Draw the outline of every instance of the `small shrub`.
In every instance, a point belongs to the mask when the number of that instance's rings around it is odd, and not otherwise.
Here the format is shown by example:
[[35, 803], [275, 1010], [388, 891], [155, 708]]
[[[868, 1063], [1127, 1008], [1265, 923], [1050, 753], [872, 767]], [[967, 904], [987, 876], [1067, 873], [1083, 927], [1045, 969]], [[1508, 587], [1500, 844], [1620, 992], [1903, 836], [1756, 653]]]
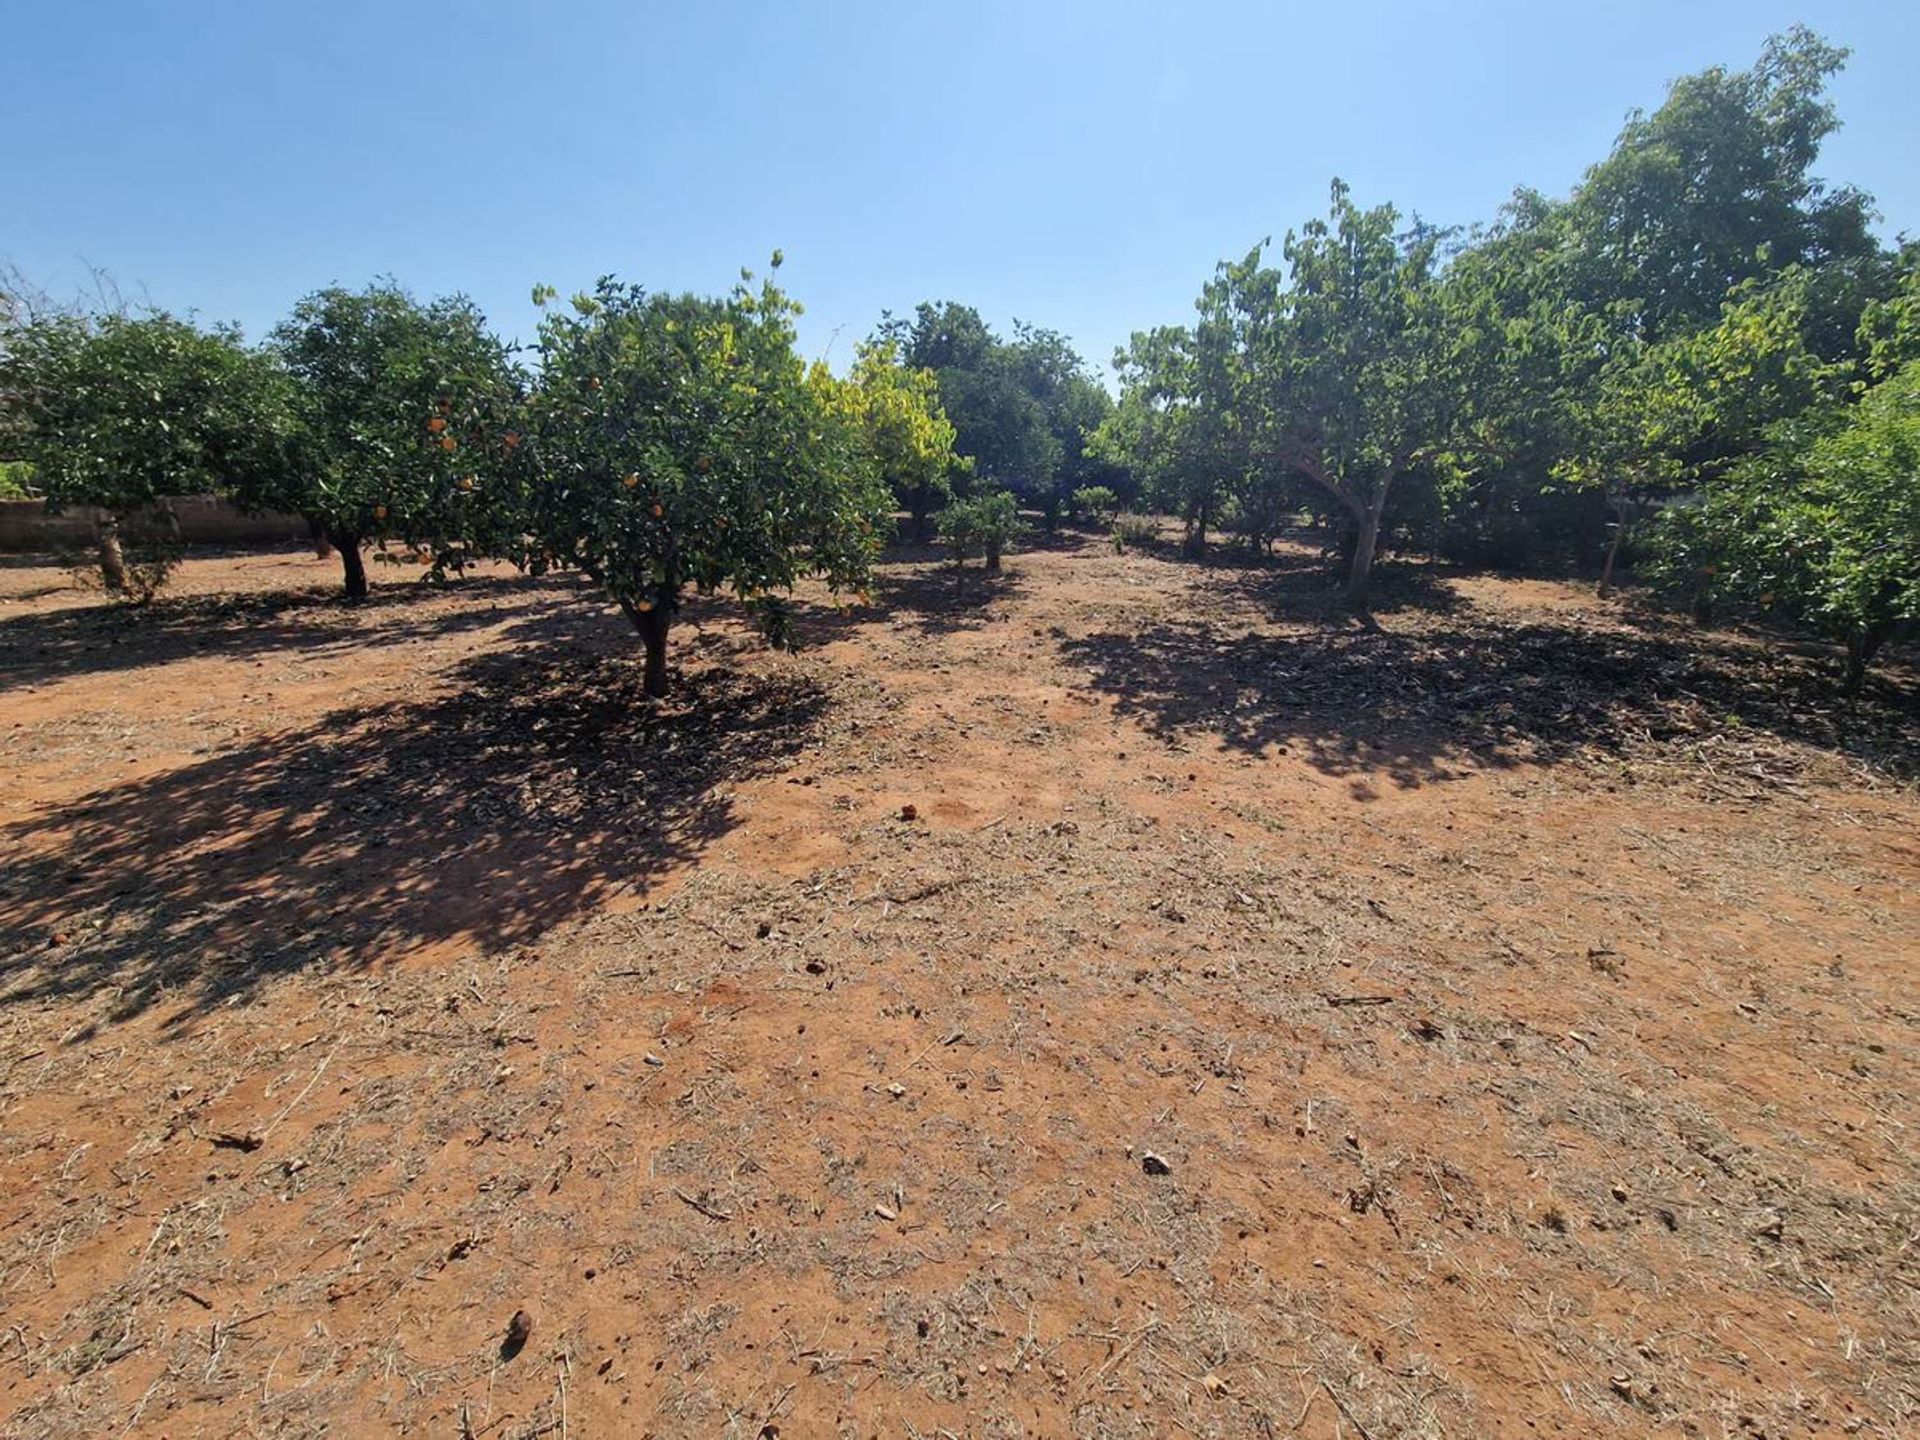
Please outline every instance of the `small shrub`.
[[940, 538], [953, 547], [956, 563], [961, 563], [974, 554], [984, 554], [986, 570], [991, 574], [999, 571], [1002, 551], [1024, 533], [1024, 525], [1019, 518], [1014, 495], [1005, 491], [988, 491], [950, 504], [940, 513], [938, 525]]
[[1112, 489], [1103, 485], [1077, 487], [1070, 495], [1070, 509], [1075, 519], [1103, 525], [1109, 523], [1118, 506], [1118, 497]]

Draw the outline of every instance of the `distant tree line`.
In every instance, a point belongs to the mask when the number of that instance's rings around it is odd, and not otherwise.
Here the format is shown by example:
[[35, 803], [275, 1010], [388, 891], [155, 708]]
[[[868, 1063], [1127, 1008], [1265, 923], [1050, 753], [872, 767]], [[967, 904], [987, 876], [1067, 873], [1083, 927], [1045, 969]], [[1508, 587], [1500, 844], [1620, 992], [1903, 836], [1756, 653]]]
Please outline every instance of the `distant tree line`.
[[1846, 54], [1801, 27], [1770, 40], [1751, 70], [1711, 69], [1675, 82], [1658, 111], [1632, 114], [1612, 149], [1563, 200], [1520, 190], [1492, 225], [1463, 234], [1404, 220], [1390, 204], [1364, 208], [1336, 181], [1327, 213], [1215, 270], [1189, 324], [1137, 333], [1118, 358], [1123, 393], [1090, 448], [1136, 476], [1149, 503], [1182, 518], [1194, 549], [1218, 526], [1260, 545], [1302, 512], [1324, 521], [1344, 556], [1347, 597], [1364, 606], [1378, 549], [1391, 542], [1486, 564], [1521, 566], [1545, 558], [1599, 562], [1605, 591], [1624, 545], [1643, 551], [1649, 574], [1704, 615], [1729, 600], [1822, 626], [1848, 645], [1851, 685], [1895, 628], [1920, 614], [1920, 406], [1920, 247], [1884, 248], [1873, 238], [1869, 197], [1813, 178], [1819, 147], [1838, 122], [1824, 89]]
[[123, 522], [166, 515], [170, 497], [207, 492], [307, 517], [320, 544], [339, 553], [347, 596], [367, 594], [367, 557], [443, 576], [483, 556], [585, 574], [618, 604], [645, 643], [649, 689], [664, 689], [669, 625], [688, 592], [734, 592], [778, 639], [788, 632], [787, 590], [806, 573], [857, 596], [895, 510], [991, 567], [1025, 527], [1019, 509], [1100, 522], [1133, 505], [1179, 517], [1194, 553], [1222, 530], [1262, 548], [1305, 518], [1339, 551], [1348, 600], [1365, 606], [1377, 555], [1397, 546], [1498, 566], [1587, 561], [1609, 587], [1623, 555], [1702, 616], [1731, 603], [1821, 627], [1847, 646], [1850, 685], [1920, 602], [1920, 247], [1877, 243], [1867, 195], [1813, 178], [1821, 143], [1838, 122], [1825, 90], [1846, 54], [1801, 28], [1771, 39], [1753, 68], [1683, 77], [1653, 114], [1632, 114], [1613, 148], [1563, 200], [1523, 190], [1483, 229], [1441, 230], [1333, 186], [1327, 212], [1215, 269], [1188, 324], [1138, 332], [1117, 356], [1117, 401], [1059, 333], [1016, 322], [1009, 339], [954, 301], [884, 317], [844, 378], [797, 356], [791, 299], [748, 274], [726, 297], [656, 294], [608, 278], [566, 302], [542, 286], [543, 319], [528, 364], [463, 296], [421, 301], [394, 283], [314, 292], [257, 347], [237, 332], [123, 304], [60, 308], [0, 278], [0, 454], [8, 487], [103, 510], [100, 562], [108, 586], [137, 596], [151, 589], [120, 553]]

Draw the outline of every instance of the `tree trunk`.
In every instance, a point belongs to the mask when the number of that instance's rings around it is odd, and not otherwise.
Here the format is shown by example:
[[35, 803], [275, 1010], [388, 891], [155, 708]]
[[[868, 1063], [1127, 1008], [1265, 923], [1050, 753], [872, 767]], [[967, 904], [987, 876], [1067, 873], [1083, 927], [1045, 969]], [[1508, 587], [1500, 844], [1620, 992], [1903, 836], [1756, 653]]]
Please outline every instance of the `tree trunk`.
[[998, 541], [988, 541], [985, 546], [985, 571], [989, 574], [997, 574], [1001, 572], [1001, 547]]
[[1367, 608], [1368, 594], [1382, 516], [1391, 479], [1390, 475], [1382, 479], [1379, 491], [1372, 504], [1362, 513], [1356, 517], [1359, 521], [1346, 590], [1346, 601], [1351, 608], [1363, 611]]
[[346, 599], [356, 602], [367, 598], [369, 591], [368, 581], [359, 536], [329, 532], [329, 538], [339, 553], [343, 564]]
[[110, 592], [125, 594], [130, 587], [120, 535], [120, 517], [116, 514], [109, 514], [98, 520], [96, 528], [96, 543], [104, 584]]
[[324, 561], [332, 557], [334, 546], [322, 522], [309, 516], [307, 521], [316, 559]]
[[912, 533], [911, 538], [916, 543], [924, 543], [927, 539], [927, 519], [930, 506], [930, 498], [924, 486], [913, 492], [910, 508]]
[[645, 657], [643, 684], [644, 694], [653, 699], [664, 698], [668, 692], [666, 652], [671, 616], [670, 607], [656, 599], [644, 611], [639, 604], [624, 597], [616, 597], [623, 612], [642, 640]]
[[647, 696], [656, 699], [664, 698], [668, 692], [666, 654], [670, 617], [666, 606], [655, 604], [652, 610], [637, 613], [637, 624], [645, 652], [644, 691]]
[[1857, 696], [1863, 687], [1867, 667], [1877, 652], [1894, 631], [1894, 621], [1882, 620], [1850, 633], [1847, 642], [1847, 660], [1843, 694], [1850, 699]]
[[1199, 559], [1204, 557], [1206, 550], [1207, 512], [1203, 505], [1189, 515], [1188, 528], [1183, 544], [1183, 550], [1191, 558]]
[[1623, 514], [1616, 519], [1613, 535], [1607, 551], [1602, 574], [1597, 587], [1597, 597], [1604, 599], [1610, 596], [1612, 588], [1612, 581], [1616, 563], [1626, 528], [1625, 518]]

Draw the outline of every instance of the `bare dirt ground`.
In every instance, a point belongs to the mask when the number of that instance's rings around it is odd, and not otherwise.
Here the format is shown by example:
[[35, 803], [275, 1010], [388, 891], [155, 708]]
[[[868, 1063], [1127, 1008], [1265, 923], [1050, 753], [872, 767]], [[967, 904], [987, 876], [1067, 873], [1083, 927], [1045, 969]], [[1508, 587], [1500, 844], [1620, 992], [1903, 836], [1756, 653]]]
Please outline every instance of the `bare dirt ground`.
[[622, 622], [573, 584], [490, 575], [435, 593], [388, 572], [364, 608], [333, 603], [331, 566], [291, 554], [195, 560], [150, 611], [128, 615], [28, 564], [0, 571], [0, 1431], [11, 1436], [419, 1434], [441, 1436], [1892, 1436], [1920, 1423], [1920, 1158], [1914, 1146], [1920, 911], [1915, 676], [1895, 667], [1848, 710], [1811, 659], [1595, 602], [1577, 587], [1393, 568], [1372, 628], [1341, 617], [1311, 556], [1193, 565], [1068, 537], [1013, 558], [997, 584], [912, 554], [886, 564], [871, 610], [807, 609], [805, 654], [772, 655], [719, 607], [677, 632], [678, 695], [649, 707]]

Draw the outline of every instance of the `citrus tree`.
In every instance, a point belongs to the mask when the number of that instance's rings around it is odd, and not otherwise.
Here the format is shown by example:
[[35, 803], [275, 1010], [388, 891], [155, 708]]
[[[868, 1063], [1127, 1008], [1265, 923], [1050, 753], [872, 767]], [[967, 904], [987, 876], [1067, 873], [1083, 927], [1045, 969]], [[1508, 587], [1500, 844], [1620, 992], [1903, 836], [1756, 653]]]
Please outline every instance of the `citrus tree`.
[[1010, 491], [996, 489], [983, 491], [951, 503], [939, 516], [939, 534], [953, 549], [958, 564], [973, 554], [983, 555], [986, 573], [1000, 573], [1003, 551], [1023, 533], [1025, 527], [1018, 515], [1016, 498]]
[[726, 299], [654, 294], [609, 278], [544, 319], [539, 331], [540, 382], [526, 409], [527, 444], [512, 473], [512, 502], [491, 508], [487, 545], [537, 572], [567, 567], [582, 571], [616, 601], [645, 644], [645, 691], [656, 698], [667, 691], [666, 652], [671, 623], [689, 589], [706, 594], [729, 589], [751, 608], [776, 644], [790, 641], [790, 612], [780, 594], [806, 575], [821, 575], [835, 593], [864, 588], [890, 501], [864, 434], [850, 419], [837, 381], [810, 375], [794, 349], [796, 305], [770, 280], [756, 286], [746, 273]]
[[952, 477], [967, 466], [954, 452], [955, 429], [941, 406], [937, 377], [929, 368], [908, 369], [899, 363], [897, 346], [889, 339], [862, 345], [849, 379], [836, 387], [817, 377], [830, 402], [855, 428], [867, 460], [891, 492], [896, 503], [909, 512], [914, 538], [924, 539], [928, 515], [952, 495]]
[[521, 387], [505, 346], [489, 332], [481, 312], [461, 295], [423, 303], [389, 280], [356, 292], [335, 286], [307, 295], [274, 333], [273, 346], [294, 381], [295, 424], [292, 465], [269, 482], [243, 491], [243, 501], [303, 514], [339, 550], [348, 599], [363, 599], [369, 590], [362, 546], [399, 541], [404, 548], [395, 558], [427, 563], [460, 556], [462, 539], [483, 527], [481, 516], [522, 439], [516, 426]]
[[166, 546], [145, 566], [129, 567], [120, 541], [130, 516], [160, 512], [163, 538], [170, 538], [171, 498], [261, 486], [284, 469], [291, 419], [287, 386], [270, 358], [248, 348], [232, 328], [204, 328], [168, 314], [82, 316], [56, 312], [10, 329], [0, 353], [0, 408], [7, 416], [9, 455], [32, 463], [34, 482], [52, 509], [78, 505], [102, 510], [98, 539], [103, 579], [114, 592], [150, 594], [172, 560]]

